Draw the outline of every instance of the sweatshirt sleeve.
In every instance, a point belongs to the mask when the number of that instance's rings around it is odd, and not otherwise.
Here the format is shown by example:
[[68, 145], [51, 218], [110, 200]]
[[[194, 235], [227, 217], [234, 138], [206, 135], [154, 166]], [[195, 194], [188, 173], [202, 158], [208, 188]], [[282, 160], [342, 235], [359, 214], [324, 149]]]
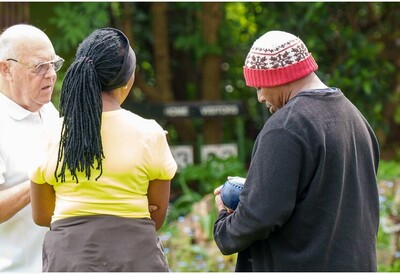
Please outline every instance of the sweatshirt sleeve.
[[246, 249], [249, 245], [258, 240], [267, 239], [275, 229], [282, 226], [290, 216], [295, 206], [298, 187], [298, 183], [300, 179], [303, 159], [305, 150], [304, 143], [294, 134], [284, 129], [275, 129], [264, 132], [262, 130], [256, 141], [253, 150], [253, 155], [244, 187], [240, 197], [240, 202], [236, 211], [229, 215], [225, 212], [221, 212], [214, 226], [214, 239], [221, 252], [226, 255], [235, 253]]

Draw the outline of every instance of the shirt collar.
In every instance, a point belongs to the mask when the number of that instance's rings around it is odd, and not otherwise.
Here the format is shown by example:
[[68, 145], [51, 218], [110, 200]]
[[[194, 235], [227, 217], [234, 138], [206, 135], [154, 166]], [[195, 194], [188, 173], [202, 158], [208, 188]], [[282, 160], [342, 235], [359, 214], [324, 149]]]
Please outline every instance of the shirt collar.
[[22, 107], [11, 99], [1, 92], [0, 93], [0, 106], [1, 108], [6, 110], [10, 117], [16, 120], [22, 120], [26, 118], [34, 113]]

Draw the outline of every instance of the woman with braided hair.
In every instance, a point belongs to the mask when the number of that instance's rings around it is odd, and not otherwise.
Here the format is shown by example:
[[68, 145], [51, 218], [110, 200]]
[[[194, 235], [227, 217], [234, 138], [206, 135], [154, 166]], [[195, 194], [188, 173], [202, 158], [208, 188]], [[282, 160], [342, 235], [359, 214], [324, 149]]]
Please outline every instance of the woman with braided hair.
[[[60, 127], [49, 134], [47, 158], [31, 175], [31, 196], [34, 222], [41, 226], [50, 226], [43, 244], [43, 271], [100, 271], [104, 272], [119, 271], [129, 272], [136, 271], [148, 271], [155, 272], [168, 271], [168, 265], [156, 232], [163, 224], [166, 214], [169, 200], [170, 182], [175, 174], [177, 167], [168, 145], [165, 132], [157, 122], [145, 119], [121, 107], [133, 84], [136, 64], [136, 58], [127, 38], [121, 31], [111, 28], [97, 29], [85, 39], [78, 48], [75, 60], [67, 71], [62, 87], [60, 101]], [[149, 212], [149, 204], [157, 207], [157, 211]]]

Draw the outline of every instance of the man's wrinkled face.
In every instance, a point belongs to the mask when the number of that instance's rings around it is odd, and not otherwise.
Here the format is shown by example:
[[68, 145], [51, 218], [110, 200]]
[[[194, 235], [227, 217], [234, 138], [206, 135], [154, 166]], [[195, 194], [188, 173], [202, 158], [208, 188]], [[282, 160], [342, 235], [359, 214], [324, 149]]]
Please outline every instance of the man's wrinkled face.
[[275, 112], [285, 104], [283, 103], [281, 97], [282, 99], [281, 92], [276, 88], [257, 88], [257, 96], [258, 100], [260, 103], [264, 103], [271, 113]]
[[32, 111], [36, 111], [42, 107], [45, 104], [50, 102], [57, 76], [52, 64], [48, 64], [47, 69], [43, 75], [39, 75], [35, 69], [40, 64], [44, 62], [55, 60], [56, 56], [53, 47], [49, 41], [43, 41], [39, 39], [28, 43], [24, 43], [24, 50], [22, 45], [17, 49], [20, 54], [18, 59], [10, 57], [18, 61], [9, 60], [10, 72], [10, 87], [12, 99], [28, 110]]

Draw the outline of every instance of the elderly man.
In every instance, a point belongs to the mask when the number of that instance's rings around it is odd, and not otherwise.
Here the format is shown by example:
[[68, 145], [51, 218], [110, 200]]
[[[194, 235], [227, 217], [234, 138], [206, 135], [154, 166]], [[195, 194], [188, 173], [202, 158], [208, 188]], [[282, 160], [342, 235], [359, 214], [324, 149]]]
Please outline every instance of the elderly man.
[[254, 145], [251, 163], [237, 209], [232, 213], [224, 208], [220, 195], [221, 187], [215, 190], [219, 215], [214, 228], [215, 240], [222, 253], [227, 254], [238, 252], [237, 271], [298, 271], [305, 272], [346, 271], [376, 271], [376, 239], [379, 221], [379, 206], [376, 176], [379, 160], [379, 149], [377, 140], [371, 127], [363, 116], [338, 88], [326, 86], [316, 75], [317, 65], [304, 43], [297, 36], [281, 31], [270, 31], [255, 41], [245, 61], [244, 74], [247, 85], [257, 89], [258, 100], [266, 105], [273, 114], [266, 122]]
[[54, 123], [58, 118], [58, 113], [51, 101], [54, 86], [57, 78], [56, 73], [61, 67], [64, 60], [57, 56], [50, 40], [44, 32], [30, 25], [20, 24], [9, 27], [0, 35], [0, 122], [1, 126], [0, 139], [0, 272], [9, 271], [41, 271], [41, 250], [43, 239], [46, 229], [35, 225], [32, 218], [30, 203], [30, 181], [28, 177], [30, 169], [41, 160], [44, 152], [43, 135], [47, 127]]

